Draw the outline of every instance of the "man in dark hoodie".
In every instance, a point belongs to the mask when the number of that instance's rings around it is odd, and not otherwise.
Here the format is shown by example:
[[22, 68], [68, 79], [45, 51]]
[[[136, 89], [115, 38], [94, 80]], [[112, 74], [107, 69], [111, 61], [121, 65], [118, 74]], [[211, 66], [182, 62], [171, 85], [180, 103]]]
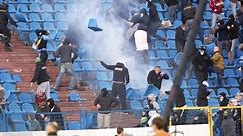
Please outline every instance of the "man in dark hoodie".
[[167, 11], [168, 9], [168, 16], [171, 23], [172, 24], [173, 24], [176, 16], [176, 11], [178, 8], [179, 4], [178, 0], [165, 0], [166, 3], [168, 7]]
[[104, 89], [101, 89], [101, 94], [96, 98], [94, 102], [94, 106], [96, 106], [97, 107], [99, 112], [98, 115], [97, 119], [98, 121], [98, 128], [109, 128], [110, 124], [110, 110], [115, 107], [119, 105], [119, 101], [113, 96], [110, 94], [106, 88], [102, 88]]
[[180, 26], [176, 28], [175, 39], [177, 52], [183, 52], [185, 44], [187, 38], [186, 34], [187, 30], [188, 32], [189, 26], [184, 19], [183, 22]]
[[192, 6], [192, 2], [189, 0], [188, 0], [185, 7], [183, 8], [182, 13], [182, 21], [185, 21], [193, 19], [196, 13], [196, 8]]
[[243, 1], [241, 1], [241, 6], [238, 12], [237, 13], [237, 17], [239, 21], [240, 27], [240, 49], [243, 50]]
[[51, 98], [50, 97], [50, 84], [49, 80], [50, 78], [47, 72], [45, 65], [42, 63], [40, 58], [38, 56], [35, 60], [36, 66], [33, 78], [32, 78], [30, 85], [31, 88], [34, 82], [37, 82], [38, 87], [37, 88], [37, 94], [44, 93], [45, 93], [47, 99]]
[[206, 49], [202, 47], [201, 49], [200, 47], [198, 54], [196, 54], [193, 58], [192, 63], [194, 67], [196, 76], [199, 83], [200, 85], [203, 81], [207, 81], [208, 77], [208, 71], [209, 67], [213, 65], [213, 63], [209, 56], [206, 52]]
[[227, 23], [226, 21], [226, 26], [228, 30], [228, 36], [231, 44], [231, 48], [229, 54], [230, 52], [229, 59], [229, 64], [227, 65], [234, 65], [234, 60], [233, 62], [234, 58], [235, 48], [237, 47], [239, 43], [238, 44], [239, 40], [239, 33], [240, 27], [238, 26], [240, 26], [238, 22], [235, 19], [234, 15], [231, 14], [229, 17], [229, 21]]
[[66, 72], [69, 72], [72, 77], [69, 85], [69, 90], [74, 90], [76, 79], [76, 75], [73, 69], [73, 65], [74, 61], [78, 56], [77, 52], [76, 51], [70, 44], [71, 43], [69, 39], [65, 39], [61, 46], [58, 49], [53, 55], [56, 57], [60, 57], [61, 66], [60, 67], [60, 71], [57, 77], [56, 82], [54, 88], [54, 90], [57, 90], [61, 82], [62, 77], [63, 77]]
[[197, 95], [197, 102], [196, 102], [198, 107], [203, 107], [208, 106], [208, 98], [207, 98], [210, 94], [212, 92], [208, 91], [207, 87], [208, 89], [209, 85], [206, 81], [203, 81], [199, 86], [199, 87]]
[[105, 67], [106, 69], [111, 70], [113, 71], [113, 75], [112, 88], [111, 95], [115, 97], [117, 97], [118, 95], [120, 102], [121, 110], [125, 110], [127, 109], [126, 102], [126, 89], [125, 84], [126, 86], [129, 82], [129, 74], [128, 70], [123, 63], [119, 62], [115, 64], [117, 65], [108, 65], [102, 61], [101, 60], [101, 65]]
[[59, 130], [64, 130], [64, 122], [61, 112], [60, 108], [57, 106], [52, 98], [51, 98], [47, 100], [47, 103], [50, 109], [50, 114], [51, 112], [50, 117], [50, 122], [57, 122], [59, 127]]
[[[217, 39], [217, 45], [220, 49], [220, 52], [222, 52], [222, 50], [225, 46], [226, 51], [229, 53], [230, 51], [230, 45], [228, 37], [228, 31], [226, 25], [225, 26], [224, 20], [220, 20], [219, 19], [218, 24], [215, 28], [215, 36]], [[228, 56], [229, 58], [229, 55]]]
[[152, 84], [158, 88], [159, 89], [161, 89], [162, 80], [164, 79], [168, 80], [166, 79], [169, 79], [169, 77], [165, 72], [161, 72], [161, 70], [160, 66], [157, 66], [153, 69], [155, 70], [150, 71], [147, 77], [147, 82], [148, 84]]

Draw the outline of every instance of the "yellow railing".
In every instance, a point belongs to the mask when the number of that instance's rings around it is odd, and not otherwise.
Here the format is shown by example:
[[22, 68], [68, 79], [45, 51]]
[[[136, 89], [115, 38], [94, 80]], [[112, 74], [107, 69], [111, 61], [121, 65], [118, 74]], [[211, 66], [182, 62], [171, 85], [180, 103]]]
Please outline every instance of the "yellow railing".
[[[243, 127], [243, 106], [235, 106], [219, 107], [213, 107], [207, 106], [209, 107], [176, 107], [175, 106], [174, 111], [179, 110], [200, 110], [209, 111], [207, 112], [208, 114], [208, 123], [210, 130], [210, 136], [213, 136], [214, 133], [213, 130], [214, 132], [213, 127], [213, 110], [218, 109], [218, 110], [227, 109], [239, 109], [240, 107], [241, 111], [241, 124]], [[170, 118], [170, 125], [172, 125], [172, 122]], [[243, 131], [242, 129], [241, 131]]]

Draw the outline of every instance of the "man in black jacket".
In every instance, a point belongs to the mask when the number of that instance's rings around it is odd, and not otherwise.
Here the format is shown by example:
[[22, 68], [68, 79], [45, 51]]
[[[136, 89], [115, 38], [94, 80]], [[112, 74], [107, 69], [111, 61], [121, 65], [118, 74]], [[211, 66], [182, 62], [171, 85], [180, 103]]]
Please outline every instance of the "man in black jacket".
[[74, 61], [78, 56], [78, 55], [75, 49], [70, 45], [72, 43], [67, 39], [65, 39], [61, 46], [58, 49], [54, 54], [55, 57], [60, 57], [60, 63], [61, 61], [60, 67], [60, 71], [57, 77], [56, 82], [54, 88], [54, 90], [57, 90], [61, 82], [61, 80], [63, 76], [66, 72], [69, 72], [72, 77], [69, 85], [69, 90], [74, 90], [76, 79], [76, 75], [73, 69], [73, 65]]
[[123, 63], [119, 62], [115, 64], [117, 65], [108, 65], [101, 61], [101, 65], [105, 67], [105, 68], [113, 71], [113, 77], [112, 86], [112, 90], [111, 95], [115, 97], [119, 96], [121, 110], [125, 110], [127, 109], [126, 102], [126, 89], [125, 84], [126, 86], [129, 82], [129, 74], [128, 70]]
[[199, 86], [198, 92], [197, 95], [197, 101], [196, 103], [198, 107], [201, 107], [208, 106], [208, 98], [207, 98], [210, 94], [211, 92], [206, 89], [210, 86], [209, 85], [206, 81], [203, 81]]
[[213, 65], [213, 63], [209, 56], [206, 52], [206, 49], [202, 47], [202, 48], [199, 49], [199, 53], [193, 57], [192, 63], [194, 67], [196, 76], [199, 83], [200, 85], [203, 81], [207, 81], [208, 77], [208, 71], [209, 67]]
[[57, 106], [52, 98], [51, 98], [47, 100], [47, 103], [50, 109], [50, 114], [51, 112], [50, 117], [50, 122], [57, 122], [59, 127], [59, 130], [63, 130], [65, 129], [64, 126], [64, 122], [61, 112], [60, 108]]
[[152, 84], [158, 88], [159, 89], [161, 89], [162, 80], [164, 79], [168, 80], [166, 79], [169, 79], [169, 77], [165, 72], [161, 72], [161, 70], [160, 66], [157, 66], [153, 69], [155, 70], [150, 71], [147, 77], [147, 82], [148, 84]]
[[33, 83], [36, 82], [37, 82], [38, 87], [37, 88], [37, 94], [45, 93], [47, 99], [51, 98], [50, 97], [50, 84], [49, 80], [50, 78], [47, 72], [45, 65], [42, 63], [40, 58], [38, 56], [35, 60], [36, 65], [35, 72], [30, 84], [30, 87], [32, 87]]
[[218, 20], [218, 24], [215, 28], [215, 37], [217, 37], [217, 45], [220, 49], [220, 53], [222, 51], [225, 46], [225, 48], [228, 54], [228, 59], [230, 54], [229, 55], [231, 45], [230, 44], [228, 37], [228, 31], [226, 25], [224, 24], [224, 20]]
[[186, 33], [189, 27], [186, 23], [185, 19], [182, 24], [178, 27], [176, 28], [175, 39], [177, 52], [183, 52], [187, 36], [186, 37]]
[[113, 96], [110, 94], [106, 88], [102, 88], [104, 89], [101, 89], [101, 94], [96, 98], [94, 102], [94, 106], [96, 106], [100, 112], [99, 111], [97, 119], [98, 123], [98, 128], [109, 128], [110, 124], [110, 110], [115, 107], [119, 105], [119, 101]]
[[11, 21], [9, 22], [17, 27], [17, 24], [16, 23], [10, 15], [8, 11], [8, 7], [7, 3], [3, 2], [0, 5], [0, 34], [4, 34], [0, 36], [2, 37], [1, 38], [5, 44], [5, 48], [4, 46], [5, 51], [10, 51], [10, 52], [12, 51], [11, 47], [12, 45], [10, 44], [11, 38], [11, 34], [9, 29], [8, 26], [7, 27], [9, 21]]

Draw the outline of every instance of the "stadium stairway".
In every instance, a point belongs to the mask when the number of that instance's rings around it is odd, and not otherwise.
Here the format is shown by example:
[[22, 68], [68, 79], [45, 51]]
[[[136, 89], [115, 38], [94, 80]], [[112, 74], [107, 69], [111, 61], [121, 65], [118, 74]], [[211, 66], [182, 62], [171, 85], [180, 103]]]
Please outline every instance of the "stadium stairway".
[[[0, 47], [0, 55], [1, 53], [0, 62], [0, 68], [7, 69], [10, 73], [17, 74], [21, 77], [21, 82], [17, 83], [17, 90], [20, 90], [20, 92], [32, 92], [34, 93], [36, 89], [36, 86], [30, 87], [29, 88], [30, 81], [33, 75], [35, 69], [35, 65], [34, 60], [36, 56], [36, 53], [31, 49], [33, 48], [24, 46], [23, 41], [19, 40], [19, 36], [15, 35], [13, 36], [12, 37], [11, 42], [13, 45], [13, 52], [4, 52], [3, 46], [4, 46], [1, 42]], [[88, 110], [94, 110], [93, 101], [95, 96], [94, 92], [89, 89], [86, 85], [82, 86], [83, 87], [78, 86], [78, 91], [77, 91], [81, 97], [85, 99], [84, 101], [75, 101], [73, 102], [69, 101], [69, 96], [70, 92], [67, 89], [70, 78], [71, 77], [64, 77], [64, 78], [60, 87], [57, 93], [57, 103], [61, 108], [62, 111], [70, 112], [74, 111], [78, 111], [82, 108], [84, 108]], [[59, 70], [57, 66], [54, 66], [54, 64], [48, 61], [47, 66], [48, 72], [51, 78], [51, 84], [54, 84], [56, 76], [57, 76]], [[66, 118], [67, 121], [78, 121], [79, 119], [79, 115], [75, 116], [71, 116], [67, 115]]]

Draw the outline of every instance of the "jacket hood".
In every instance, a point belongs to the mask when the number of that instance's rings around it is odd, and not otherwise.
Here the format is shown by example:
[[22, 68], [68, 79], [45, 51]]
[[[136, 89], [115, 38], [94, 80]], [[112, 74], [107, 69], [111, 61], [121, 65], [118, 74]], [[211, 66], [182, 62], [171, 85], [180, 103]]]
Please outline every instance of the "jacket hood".
[[109, 93], [107, 89], [106, 88], [102, 88], [104, 89], [101, 89], [101, 94], [103, 97], [107, 96], [108, 92]]
[[120, 68], [124, 68], [125, 67], [123, 63], [119, 62], [117, 62], [116, 65], [116, 67]]
[[51, 98], [50, 98], [46, 101], [51, 103], [48, 105], [50, 108], [51, 110], [55, 105], [54, 100]]

